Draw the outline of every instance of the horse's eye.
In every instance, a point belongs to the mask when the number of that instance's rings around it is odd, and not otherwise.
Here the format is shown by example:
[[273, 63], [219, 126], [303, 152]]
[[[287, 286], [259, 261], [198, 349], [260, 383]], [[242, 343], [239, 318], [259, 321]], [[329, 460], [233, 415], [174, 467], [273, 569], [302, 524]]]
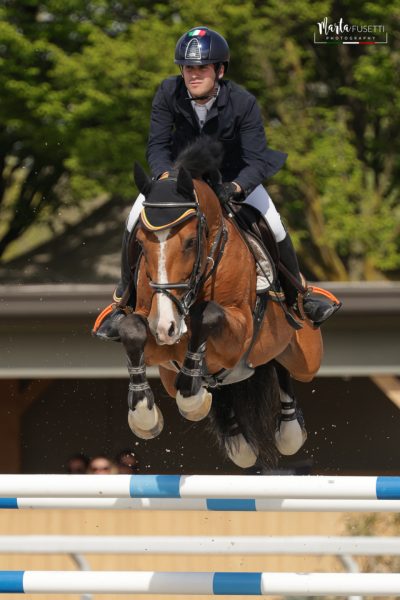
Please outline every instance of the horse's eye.
[[196, 243], [196, 238], [189, 238], [191, 239], [187, 239], [184, 243], [184, 250], [190, 250], [194, 248]]

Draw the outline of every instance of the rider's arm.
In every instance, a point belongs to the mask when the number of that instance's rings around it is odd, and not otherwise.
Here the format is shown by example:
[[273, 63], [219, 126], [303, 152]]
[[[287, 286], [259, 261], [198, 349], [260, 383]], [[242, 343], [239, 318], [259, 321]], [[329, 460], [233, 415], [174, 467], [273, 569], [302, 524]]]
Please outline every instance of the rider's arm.
[[149, 136], [147, 148], [146, 157], [151, 169], [153, 176], [157, 178], [165, 171], [169, 171], [172, 165], [171, 150], [173, 123], [173, 113], [167, 102], [165, 86], [165, 81], [160, 86], [153, 100], [152, 107]]
[[286, 159], [287, 155], [281, 152], [272, 150], [268, 148], [260, 110], [254, 97], [250, 96], [243, 119], [241, 121], [239, 132], [241, 148], [241, 158], [247, 164], [235, 178], [235, 182], [240, 186], [246, 196], [250, 193], [267, 178], [276, 173], [283, 165]]

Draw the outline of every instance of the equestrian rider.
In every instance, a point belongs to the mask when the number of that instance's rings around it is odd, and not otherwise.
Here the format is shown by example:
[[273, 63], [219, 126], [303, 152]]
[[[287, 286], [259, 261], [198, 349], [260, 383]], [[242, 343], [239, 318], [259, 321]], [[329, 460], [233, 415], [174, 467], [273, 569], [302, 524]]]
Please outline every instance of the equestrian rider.
[[[170, 170], [178, 154], [199, 136], [206, 135], [222, 143], [224, 154], [221, 170], [223, 184], [217, 192], [222, 202], [232, 200], [245, 202], [258, 209], [265, 217], [274, 235], [279, 248], [280, 260], [296, 281], [301, 281], [297, 257], [290, 237], [283, 224], [274, 204], [262, 183], [267, 178], [274, 175], [283, 165], [288, 155], [268, 148], [260, 110], [253, 95], [233, 82], [222, 79], [228, 70], [230, 55], [228, 44], [220, 34], [206, 27], [198, 27], [188, 31], [178, 40], [175, 51], [175, 63], [180, 66], [181, 75], [169, 77], [162, 82], [153, 100], [147, 154], [147, 159], [155, 180]], [[140, 193], [129, 215], [123, 243], [122, 277], [114, 294], [114, 299], [117, 304], [129, 282], [130, 272], [126, 257], [127, 253], [125, 248], [129, 235], [139, 217], [144, 197]], [[303, 309], [306, 316], [318, 327], [337, 310], [338, 306], [321, 298], [304, 296]], [[119, 340], [118, 322], [125, 314], [116, 307], [103, 321], [96, 331], [98, 337], [109, 340]], [[295, 306], [299, 290], [288, 277], [279, 276], [289, 306]]]

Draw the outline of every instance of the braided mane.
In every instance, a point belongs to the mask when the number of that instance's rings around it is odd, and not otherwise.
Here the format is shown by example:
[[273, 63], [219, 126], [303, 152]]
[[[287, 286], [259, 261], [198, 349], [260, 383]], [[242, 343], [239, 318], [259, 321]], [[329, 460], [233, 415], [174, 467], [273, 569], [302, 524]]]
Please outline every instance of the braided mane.
[[205, 176], [213, 178], [217, 175], [223, 159], [223, 149], [221, 143], [212, 139], [207, 136], [201, 136], [183, 150], [178, 156], [174, 164], [174, 169], [178, 170], [182, 167], [186, 169], [194, 179], [199, 179], [205, 178]]

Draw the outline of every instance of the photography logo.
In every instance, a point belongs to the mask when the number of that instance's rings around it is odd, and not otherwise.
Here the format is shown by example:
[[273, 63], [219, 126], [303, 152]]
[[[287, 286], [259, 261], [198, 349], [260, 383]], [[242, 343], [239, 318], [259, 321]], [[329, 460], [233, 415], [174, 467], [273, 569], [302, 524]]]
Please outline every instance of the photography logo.
[[346, 24], [341, 17], [338, 23], [330, 23], [327, 16], [323, 20], [317, 23], [316, 31], [314, 31], [314, 44], [331, 44], [335, 45], [344, 44], [366, 45], [383, 44], [388, 44], [388, 34], [384, 25]]

